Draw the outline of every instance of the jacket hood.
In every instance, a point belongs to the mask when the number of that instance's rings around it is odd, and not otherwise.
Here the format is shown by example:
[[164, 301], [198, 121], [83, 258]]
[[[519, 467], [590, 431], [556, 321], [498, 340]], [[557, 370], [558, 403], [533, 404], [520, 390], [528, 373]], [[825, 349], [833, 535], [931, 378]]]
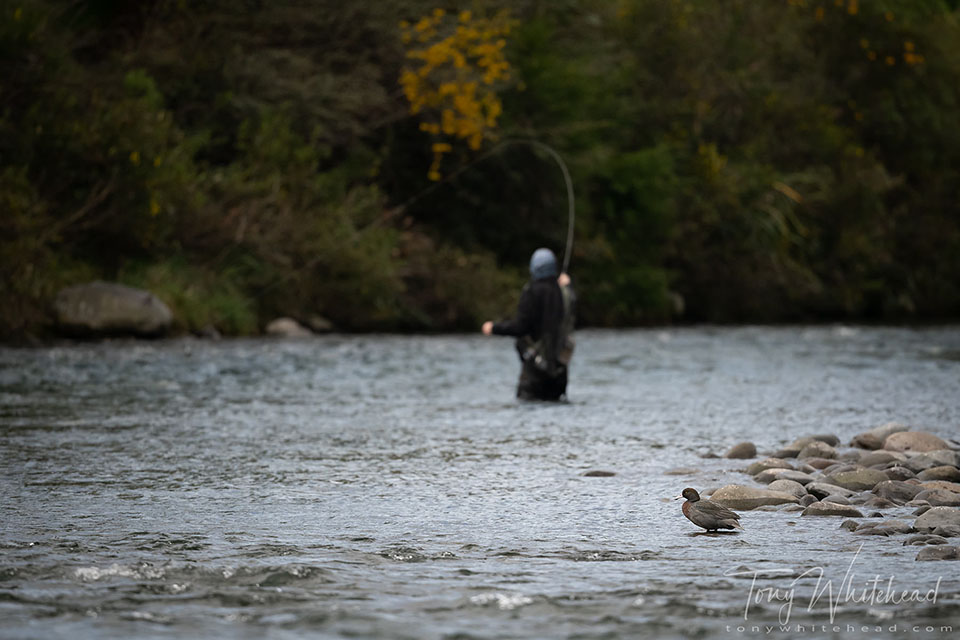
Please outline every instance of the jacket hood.
[[532, 255], [530, 261], [530, 271], [532, 280], [537, 280], [559, 276], [558, 272], [556, 256], [550, 249], [544, 248], [538, 248]]

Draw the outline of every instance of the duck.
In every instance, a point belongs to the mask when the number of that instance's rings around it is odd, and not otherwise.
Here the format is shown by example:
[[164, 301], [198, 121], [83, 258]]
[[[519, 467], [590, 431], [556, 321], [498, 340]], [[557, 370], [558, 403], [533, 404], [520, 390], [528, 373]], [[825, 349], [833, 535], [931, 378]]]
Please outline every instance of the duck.
[[739, 522], [740, 515], [725, 507], [709, 500], [701, 500], [699, 493], [694, 488], [686, 488], [674, 499], [686, 499], [681, 508], [684, 516], [694, 524], [708, 531], [715, 531], [721, 529], [743, 529]]

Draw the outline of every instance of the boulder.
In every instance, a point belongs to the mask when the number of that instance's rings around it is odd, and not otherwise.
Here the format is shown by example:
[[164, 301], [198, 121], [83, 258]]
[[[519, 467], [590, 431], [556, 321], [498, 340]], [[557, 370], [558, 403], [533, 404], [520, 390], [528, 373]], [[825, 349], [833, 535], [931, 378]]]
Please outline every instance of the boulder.
[[936, 450], [919, 454], [908, 458], [902, 465], [916, 473], [935, 467], [947, 465], [957, 467], [959, 461], [955, 452], [948, 450]]
[[889, 520], [878, 523], [865, 523], [857, 528], [856, 533], [860, 535], [872, 535], [889, 536], [899, 534], [907, 534], [915, 532], [913, 528], [909, 523], [899, 520]]
[[915, 477], [915, 473], [903, 466], [894, 466], [883, 470], [883, 471], [890, 480], [903, 481]]
[[926, 481], [919, 484], [923, 489], [928, 490], [938, 489], [960, 493], [960, 483], [941, 481]]
[[64, 288], [56, 295], [53, 307], [57, 328], [68, 335], [83, 336], [126, 335], [153, 337], [161, 335], [169, 329], [173, 318], [170, 308], [148, 291], [114, 283], [97, 281]]
[[862, 502], [861, 504], [866, 507], [878, 509], [887, 509], [892, 508], [898, 505], [890, 500], [885, 498], [874, 496]]
[[838, 464], [836, 459], [814, 458], [807, 458], [803, 460], [803, 465], [809, 466], [815, 470], [823, 470], [827, 468]]
[[945, 525], [943, 526], [939, 526], [933, 529], [932, 533], [943, 538], [960, 537], [960, 525], [956, 526], [952, 525]]
[[887, 476], [881, 471], [873, 469], [862, 468], [854, 470], [838, 472], [830, 475], [826, 478], [826, 482], [848, 489], [855, 491], [870, 490], [881, 482], [888, 481]]
[[856, 530], [860, 526], [857, 521], [848, 519], [849, 520], [844, 520], [841, 524], [839, 528], [844, 529], [852, 532]]
[[873, 450], [882, 449], [885, 441], [891, 434], [908, 430], [908, 426], [898, 423], [892, 422], [862, 433], [856, 435], [851, 441], [851, 446], [869, 450]]
[[710, 500], [732, 509], [743, 510], [748, 510], [767, 505], [775, 505], [799, 502], [798, 498], [788, 493], [756, 488], [733, 484], [719, 488], [711, 497]]
[[822, 499], [829, 495], [842, 495], [846, 497], [853, 496], [856, 492], [842, 487], [822, 482], [814, 482], [805, 486], [808, 493], [814, 496], [818, 499]]
[[946, 449], [950, 446], [942, 439], [935, 435], [927, 432], [911, 431], [893, 433], [884, 440], [883, 449], [891, 451], [906, 451], [925, 452]]
[[911, 537], [904, 541], [903, 545], [906, 546], [930, 545], [949, 544], [946, 538], [938, 535], [928, 534], [918, 534]]
[[777, 479], [770, 483], [768, 490], [787, 493], [800, 499], [808, 495], [804, 487], [801, 483], [787, 479]]
[[938, 545], [936, 546], [928, 546], [921, 549], [916, 558], [916, 561], [958, 560], [960, 560], [960, 546], [954, 546]]
[[879, 483], [872, 489], [872, 492], [879, 497], [900, 505], [904, 504], [914, 499], [924, 488], [920, 486], [900, 481], [887, 480]]
[[944, 465], [930, 468], [920, 472], [916, 477], [921, 480], [938, 480], [950, 482], [956, 482], [960, 481], [960, 469], [953, 466]]
[[805, 446], [816, 440], [811, 437], [802, 437], [804, 438], [799, 438], [777, 451], [774, 455], [775, 458], [795, 458]]
[[892, 462], [902, 462], [907, 460], [907, 455], [901, 452], [897, 452], [882, 450], [878, 450], [869, 452], [860, 458], [859, 462], [862, 466], [871, 467], [875, 465], [886, 464]]
[[797, 455], [798, 459], [814, 458], [833, 459], [837, 457], [837, 452], [832, 446], [820, 441], [816, 440], [806, 445]]
[[724, 455], [725, 458], [732, 459], [748, 459], [756, 457], [757, 453], [756, 446], [751, 442], [741, 442], [730, 448]]
[[834, 434], [816, 434], [810, 437], [814, 440], [825, 443], [833, 447], [839, 445], [840, 441], [839, 437]]
[[917, 494], [914, 500], [923, 500], [932, 506], [960, 506], [960, 493], [938, 489], [924, 490]]
[[265, 333], [270, 336], [285, 338], [302, 338], [314, 335], [310, 330], [300, 324], [295, 320], [283, 316], [272, 321], [265, 327]]
[[789, 462], [785, 460], [777, 458], [767, 458], [750, 464], [745, 471], [750, 475], [756, 475], [762, 471], [775, 468], [793, 469], [793, 465]]
[[832, 494], [823, 498], [820, 502], [827, 502], [835, 504], [848, 505], [850, 504], [850, 500], [843, 496]]
[[931, 532], [939, 527], [960, 527], [960, 509], [943, 506], [936, 506], [929, 509], [915, 520], [914, 527], [917, 531], [922, 533]]
[[757, 482], [768, 484], [776, 480], [782, 479], [791, 480], [804, 485], [811, 482], [815, 479], [808, 474], [798, 471], [790, 469], [768, 469], [757, 474], [754, 478]]
[[840, 516], [862, 518], [863, 514], [854, 507], [835, 503], [822, 502], [818, 502], [812, 504], [804, 509], [801, 516]]

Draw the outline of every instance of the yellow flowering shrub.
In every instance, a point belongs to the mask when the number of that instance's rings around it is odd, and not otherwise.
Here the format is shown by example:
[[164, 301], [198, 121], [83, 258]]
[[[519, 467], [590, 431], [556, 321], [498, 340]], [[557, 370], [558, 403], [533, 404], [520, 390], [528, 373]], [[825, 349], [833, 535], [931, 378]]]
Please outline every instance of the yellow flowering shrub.
[[432, 146], [434, 157], [427, 176], [432, 180], [441, 180], [440, 167], [443, 155], [452, 151], [452, 141], [463, 140], [471, 150], [478, 150], [485, 138], [493, 138], [502, 106], [496, 91], [511, 79], [510, 66], [505, 57], [506, 38], [514, 24], [507, 11], [501, 11], [490, 18], [476, 17], [468, 10], [452, 16], [440, 8], [414, 23], [400, 22], [401, 36], [406, 49], [406, 63], [401, 73], [400, 83], [410, 106], [410, 113], [419, 117], [421, 130], [434, 136], [438, 140]]

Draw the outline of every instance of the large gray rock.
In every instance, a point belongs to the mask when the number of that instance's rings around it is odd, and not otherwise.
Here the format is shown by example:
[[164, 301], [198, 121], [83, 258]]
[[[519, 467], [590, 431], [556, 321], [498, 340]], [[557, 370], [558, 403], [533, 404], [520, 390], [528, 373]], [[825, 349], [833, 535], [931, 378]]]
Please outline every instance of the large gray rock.
[[793, 469], [793, 465], [789, 462], [785, 460], [777, 458], [767, 458], [750, 464], [745, 471], [750, 475], [756, 475], [762, 471], [774, 468], [780, 468]]
[[938, 535], [928, 534], [918, 534], [911, 537], [904, 541], [903, 546], [911, 546], [934, 545], [948, 544], [948, 540], [944, 537]]
[[806, 445], [798, 454], [798, 459], [814, 458], [829, 459], [833, 459], [837, 457], [837, 453], [833, 446], [818, 440], [816, 440]]
[[826, 479], [828, 483], [843, 487], [854, 491], [871, 490], [878, 484], [885, 481], [888, 481], [888, 477], [880, 470], [865, 468], [830, 474]]
[[776, 480], [783, 479], [791, 480], [804, 485], [811, 482], [815, 479], [808, 474], [798, 471], [790, 469], [768, 469], [757, 474], [754, 478], [757, 482], [768, 484]]
[[901, 520], [889, 520], [878, 523], [864, 523], [857, 528], [856, 533], [860, 535], [870, 535], [889, 536], [897, 534], [904, 534], [913, 533], [914, 529], [910, 524]]
[[950, 450], [936, 450], [919, 454], [908, 458], [902, 465], [917, 473], [935, 467], [947, 465], [957, 467], [960, 462], [956, 453]]
[[884, 443], [887, 437], [894, 433], [899, 432], [906, 431], [910, 428], [900, 423], [892, 422], [854, 436], [850, 444], [852, 446], [870, 450], [875, 450], [883, 448]]
[[960, 483], [935, 480], [936, 481], [928, 481], [922, 482], [920, 486], [925, 490], [934, 490], [938, 489], [953, 492], [960, 493]]
[[925, 452], [946, 449], [950, 446], [942, 439], [932, 433], [913, 431], [892, 433], [884, 442], [883, 449], [891, 451], [910, 452]]
[[801, 500], [804, 496], [808, 495], [803, 485], [795, 481], [787, 479], [777, 479], [768, 485], [768, 490], [786, 493], [794, 496]]
[[936, 545], [938, 546], [928, 546], [921, 549], [916, 558], [916, 561], [958, 560], [960, 560], [960, 547], [956, 546]]
[[869, 452], [860, 458], [859, 462], [862, 466], [869, 467], [876, 465], [886, 464], [892, 462], [902, 462], [908, 459], [905, 453], [882, 450], [878, 450]]
[[756, 446], [751, 442], [742, 442], [735, 445], [724, 454], [724, 457], [730, 459], [748, 459], [756, 457], [757, 452]]
[[862, 518], [864, 515], [853, 506], [827, 502], [818, 502], [812, 504], [804, 509], [801, 516], [841, 516]]
[[272, 321], [266, 326], [265, 333], [270, 336], [286, 338], [300, 338], [309, 337], [313, 335], [311, 331], [294, 320], [283, 316]]
[[900, 481], [904, 481], [915, 477], [916, 474], [907, 468], [902, 466], [893, 466], [883, 470], [884, 474], [891, 480]]
[[85, 336], [118, 335], [155, 336], [161, 335], [169, 329], [173, 317], [169, 307], [148, 291], [110, 282], [96, 281], [90, 283], [75, 285], [62, 290], [56, 295], [53, 306], [57, 327], [63, 332], [70, 335]]
[[798, 498], [788, 493], [756, 488], [733, 484], [722, 487], [712, 494], [711, 500], [729, 508], [740, 510], [750, 510], [761, 506], [794, 503], [798, 503]]
[[923, 481], [935, 481], [940, 480], [950, 482], [956, 482], [960, 481], [960, 471], [957, 467], [945, 465], [926, 469], [918, 474], [917, 478]]
[[914, 527], [918, 532], [925, 533], [932, 532], [939, 527], [960, 527], [960, 509], [943, 506], [936, 506], [929, 509], [917, 518], [914, 523]]
[[905, 482], [899, 481], [888, 480], [879, 483], [872, 489], [873, 493], [896, 504], [901, 505], [913, 500], [924, 489], [921, 486]]
[[922, 500], [933, 506], [946, 506], [955, 507], [960, 506], [960, 493], [938, 489], [921, 491], [914, 499], [917, 500]]

